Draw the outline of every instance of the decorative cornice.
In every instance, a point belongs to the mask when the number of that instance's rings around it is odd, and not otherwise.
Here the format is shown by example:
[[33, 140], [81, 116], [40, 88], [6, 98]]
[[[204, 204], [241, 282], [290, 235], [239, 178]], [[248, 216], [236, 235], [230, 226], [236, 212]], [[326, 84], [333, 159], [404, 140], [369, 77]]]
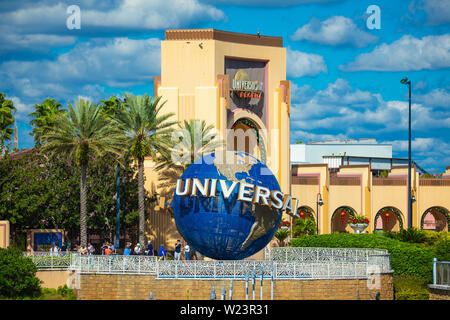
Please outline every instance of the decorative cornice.
[[170, 29], [165, 31], [165, 40], [216, 40], [244, 44], [266, 46], [283, 47], [283, 41], [282, 37], [267, 36], [256, 34], [250, 34], [238, 33], [213, 29]]

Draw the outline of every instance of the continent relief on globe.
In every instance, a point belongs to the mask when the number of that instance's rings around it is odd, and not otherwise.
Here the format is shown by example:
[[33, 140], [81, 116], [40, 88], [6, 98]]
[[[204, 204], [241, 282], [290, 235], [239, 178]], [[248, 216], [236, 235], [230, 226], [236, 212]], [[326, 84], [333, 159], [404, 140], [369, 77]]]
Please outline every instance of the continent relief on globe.
[[[240, 250], [243, 251], [254, 241], [265, 235], [270, 230], [274, 228], [279, 218], [279, 213], [277, 209], [272, 208], [255, 203], [253, 203], [251, 212], [255, 219], [255, 221], [251, 228], [250, 233], [242, 244]], [[233, 153], [233, 156], [237, 156], [236, 163], [231, 164], [227, 163], [222, 163], [223, 157], [218, 155], [214, 160], [214, 164], [220, 174], [221, 174], [231, 181], [242, 181], [246, 178], [251, 178], [249, 172], [255, 163], [258, 163], [253, 158], [241, 153]], [[242, 179], [238, 179], [235, 175], [244, 173], [248, 175]]]

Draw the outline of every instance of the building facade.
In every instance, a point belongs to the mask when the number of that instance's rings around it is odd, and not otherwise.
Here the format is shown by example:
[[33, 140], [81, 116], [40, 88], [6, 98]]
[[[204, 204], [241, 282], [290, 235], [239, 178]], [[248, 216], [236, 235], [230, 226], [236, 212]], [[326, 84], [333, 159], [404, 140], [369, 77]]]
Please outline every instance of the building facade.
[[[327, 164], [313, 164], [309, 165], [292, 165], [292, 194], [299, 199], [301, 204], [299, 210], [301, 218], [308, 217], [314, 219], [318, 224], [319, 233], [346, 232], [354, 232], [349, 225], [352, 217], [356, 215], [362, 215], [371, 220], [366, 232], [383, 231], [398, 231], [402, 228], [407, 228], [409, 224], [408, 217], [408, 191], [407, 187], [408, 167], [404, 166], [393, 167], [387, 177], [377, 177], [373, 175], [369, 165], [359, 165], [341, 166], [338, 172], [331, 172]], [[412, 195], [415, 200], [412, 205], [412, 226], [421, 229], [440, 231], [448, 231], [450, 219], [450, 167], [448, 167], [442, 178], [422, 178], [413, 166], [411, 183]], [[322, 206], [317, 203], [322, 199]]]
[[[286, 50], [281, 37], [273, 37], [256, 34], [243, 34], [210, 29], [194, 30], [167, 30], [161, 45], [161, 75], [154, 78], [154, 96], [161, 96], [165, 102], [163, 113], [174, 113], [173, 119], [181, 123], [185, 120], [204, 120], [207, 125], [213, 125], [217, 131], [219, 140], [225, 141], [227, 150], [244, 151], [257, 157], [269, 167], [279, 182], [282, 192], [290, 193], [290, 155], [289, 145], [290, 121], [290, 82], [286, 80]], [[150, 192], [155, 191], [161, 195], [159, 205], [149, 217], [148, 235], [158, 245], [162, 242], [170, 248], [179, 236], [174, 222], [166, 203], [170, 202], [170, 194], [162, 194], [158, 184], [162, 174], [155, 169], [155, 165], [149, 157], [145, 162], [146, 187]]]
[[[154, 96], [161, 96], [164, 102], [164, 113], [173, 112], [174, 120], [181, 121], [194, 119], [205, 120], [208, 125], [213, 125], [229, 150], [241, 150], [256, 156], [270, 168], [279, 182], [282, 192], [289, 193], [300, 201], [300, 217], [284, 216], [287, 221], [311, 216], [318, 224], [319, 233], [352, 232], [349, 226], [349, 218], [355, 215], [365, 215], [370, 221], [368, 233], [377, 230], [394, 231], [407, 226], [407, 166], [391, 166], [389, 176], [385, 178], [378, 178], [372, 174], [372, 162], [356, 165], [340, 165], [331, 171], [328, 163], [323, 163], [323, 156], [338, 153], [343, 144], [335, 146], [317, 143], [294, 147], [292, 164], [290, 141], [290, 82], [286, 80], [286, 52], [281, 38], [228, 32], [211, 29], [198, 30], [167, 30], [161, 45], [161, 76], [154, 77]], [[416, 200], [413, 205], [413, 227], [447, 231], [449, 223], [450, 195], [450, 169], [439, 179], [422, 179], [413, 167], [412, 191]], [[162, 242], [168, 250], [172, 250], [176, 239], [180, 239], [170, 208], [170, 194], [164, 194], [159, 186], [161, 176], [151, 158], [145, 160], [146, 189], [151, 193], [159, 195], [157, 205], [151, 208], [148, 220], [147, 236], [157, 248]], [[386, 158], [392, 158], [392, 146], [380, 145], [370, 141], [358, 141], [355, 148]], [[322, 158], [319, 164], [313, 159], [301, 158], [301, 148], [311, 148], [311, 156]], [[244, 133], [244, 140], [233, 135], [237, 130]]]

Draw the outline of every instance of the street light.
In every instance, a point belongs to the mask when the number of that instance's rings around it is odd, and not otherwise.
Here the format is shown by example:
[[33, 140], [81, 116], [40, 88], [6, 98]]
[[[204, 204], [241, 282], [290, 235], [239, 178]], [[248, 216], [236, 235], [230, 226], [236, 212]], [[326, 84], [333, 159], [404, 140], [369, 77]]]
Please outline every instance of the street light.
[[[316, 203], [317, 207], [316, 205], [317, 211], [316, 209], [317, 217], [317, 234], [319, 234], [319, 206], [322, 206], [323, 204], [322, 198], [320, 193], [318, 193], [316, 197]], [[317, 199], [318, 197], [318, 201]]]
[[[117, 164], [117, 168], [116, 195], [116, 241], [115, 248], [117, 249], [119, 248], [120, 240], [120, 164]], [[117, 117], [118, 110], [119, 110], [122, 103], [122, 101], [118, 98], [116, 98], [116, 103], [117, 101], [118, 106], [115, 111], [115, 117]], [[123, 103], [127, 102], [125, 98]]]
[[406, 77], [405, 77], [400, 81], [403, 85], [404, 84], [408, 85], [409, 91], [409, 99], [408, 120], [409, 135], [408, 142], [408, 227], [412, 227], [412, 208], [411, 187], [411, 81]]

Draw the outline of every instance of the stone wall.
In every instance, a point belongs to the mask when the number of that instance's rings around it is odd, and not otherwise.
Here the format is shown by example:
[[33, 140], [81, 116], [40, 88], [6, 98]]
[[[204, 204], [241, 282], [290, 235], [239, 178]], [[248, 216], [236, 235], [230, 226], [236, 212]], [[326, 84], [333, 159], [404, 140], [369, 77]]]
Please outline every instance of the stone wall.
[[66, 285], [71, 286], [73, 281], [72, 279], [74, 275], [74, 271], [64, 270], [41, 270], [37, 272], [36, 271], [36, 275], [42, 282], [41, 286], [45, 288], [52, 288], [56, 289], [60, 286]]
[[[163, 300], [210, 300], [212, 284], [214, 285], [217, 300], [221, 299], [222, 285], [226, 286], [226, 296], [228, 300], [230, 280], [194, 280], [156, 279], [155, 275], [105, 274], [82, 274], [80, 277], [79, 288], [76, 292], [79, 300], [96, 300], [100, 299], [117, 300], [138, 300], [147, 299], [151, 290], [154, 299]], [[376, 292], [380, 292], [380, 299], [393, 300], [393, 279], [391, 273], [380, 274], [380, 289], [368, 290], [367, 279], [311, 280], [274, 280], [274, 300], [322, 300], [326, 299], [335, 300], [370, 300], [375, 299]], [[245, 300], [245, 280], [233, 280], [233, 300]], [[263, 299], [270, 300], [270, 280], [263, 280]], [[260, 278], [255, 281], [255, 299], [260, 300]], [[252, 282], [249, 280], [249, 299], [252, 300]]]
[[432, 300], [450, 300], [450, 289], [449, 287], [445, 288], [441, 288], [438, 286], [429, 285], [429, 290], [430, 294], [429, 299]]

